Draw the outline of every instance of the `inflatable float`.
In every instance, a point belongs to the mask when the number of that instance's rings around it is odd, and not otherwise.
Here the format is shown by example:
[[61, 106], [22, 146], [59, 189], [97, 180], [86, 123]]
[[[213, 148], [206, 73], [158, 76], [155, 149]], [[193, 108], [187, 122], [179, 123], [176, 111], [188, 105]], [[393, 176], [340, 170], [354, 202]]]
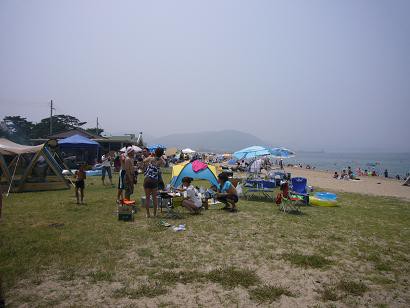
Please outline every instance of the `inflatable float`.
[[314, 196], [310, 197], [309, 198], [309, 202], [310, 204], [315, 206], [332, 207], [337, 206], [337, 198], [336, 194], [328, 192], [317, 192]]

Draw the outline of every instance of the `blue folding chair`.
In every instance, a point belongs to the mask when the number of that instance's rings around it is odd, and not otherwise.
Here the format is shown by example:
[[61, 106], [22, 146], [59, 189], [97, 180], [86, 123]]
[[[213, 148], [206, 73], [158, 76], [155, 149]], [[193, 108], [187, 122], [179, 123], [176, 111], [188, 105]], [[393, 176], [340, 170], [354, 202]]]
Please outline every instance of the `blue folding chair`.
[[293, 195], [299, 196], [303, 198], [303, 202], [307, 205], [309, 204], [309, 195], [306, 188], [307, 188], [307, 179], [302, 177], [295, 177], [291, 179], [291, 190], [290, 194]]
[[276, 186], [276, 182], [274, 181], [262, 180], [262, 182], [261, 189], [264, 195], [268, 198], [272, 199], [273, 202], [275, 199], [274, 190]]

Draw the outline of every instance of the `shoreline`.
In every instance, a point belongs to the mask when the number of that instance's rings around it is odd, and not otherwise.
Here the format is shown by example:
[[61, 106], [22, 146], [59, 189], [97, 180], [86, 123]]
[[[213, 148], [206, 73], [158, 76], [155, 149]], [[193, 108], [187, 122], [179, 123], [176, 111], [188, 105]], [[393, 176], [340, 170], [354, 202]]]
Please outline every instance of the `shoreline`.
[[405, 181], [399, 181], [395, 179], [380, 177], [382, 176], [359, 176], [359, 180], [342, 180], [333, 178], [333, 172], [315, 169], [306, 169], [298, 167], [285, 167], [285, 172], [291, 173], [292, 177], [298, 176], [307, 178], [307, 182], [309, 186], [318, 187], [335, 191], [355, 193], [388, 197], [396, 197], [410, 201], [410, 187], [401, 185]]

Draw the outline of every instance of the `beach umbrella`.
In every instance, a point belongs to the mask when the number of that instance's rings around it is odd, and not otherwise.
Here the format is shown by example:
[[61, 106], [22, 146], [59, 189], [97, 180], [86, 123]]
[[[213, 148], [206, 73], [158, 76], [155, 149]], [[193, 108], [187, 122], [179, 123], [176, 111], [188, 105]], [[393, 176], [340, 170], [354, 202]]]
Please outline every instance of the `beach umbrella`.
[[165, 150], [166, 148], [167, 147], [161, 144], [154, 144], [150, 146], [148, 146], [148, 150], [151, 152], [154, 152], [157, 148], [161, 148]]
[[271, 155], [276, 158], [290, 158], [295, 156], [295, 152], [285, 148], [281, 147], [276, 147], [278, 148], [274, 148], [270, 149]]
[[190, 154], [195, 153], [195, 151], [189, 148], [185, 148], [187, 149], [183, 149], [182, 152], [182, 153], [186, 154]]
[[250, 146], [252, 147], [245, 148], [240, 150], [233, 153], [233, 156], [238, 159], [249, 159], [258, 157], [263, 156], [271, 155], [271, 151], [267, 148], [260, 146]]
[[[139, 147], [134, 145], [132, 145], [132, 147], [135, 153], [140, 152], [143, 150]], [[120, 152], [124, 152], [126, 151], [126, 147], [124, 147], [120, 149]]]

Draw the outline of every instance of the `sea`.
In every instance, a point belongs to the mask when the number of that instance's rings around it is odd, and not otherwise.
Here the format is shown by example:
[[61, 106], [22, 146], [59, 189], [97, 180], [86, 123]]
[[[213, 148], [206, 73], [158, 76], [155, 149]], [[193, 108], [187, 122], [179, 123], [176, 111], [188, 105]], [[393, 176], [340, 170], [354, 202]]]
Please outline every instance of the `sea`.
[[389, 177], [395, 177], [398, 175], [403, 179], [410, 171], [410, 153], [338, 153], [316, 152], [297, 152], [295, 157], [284, 160], [284, 164], [302, 164], [303, 168], [305, 168], [307, 164], [320, 170], [331, 171], [338, 171], [339, 172], [349, 166], [354, 170], [360, 167], [363, 171], [366, 170], [371, 171], [375, 170], [377, 174], [383, 175], [384, 170], [388, 170]]

